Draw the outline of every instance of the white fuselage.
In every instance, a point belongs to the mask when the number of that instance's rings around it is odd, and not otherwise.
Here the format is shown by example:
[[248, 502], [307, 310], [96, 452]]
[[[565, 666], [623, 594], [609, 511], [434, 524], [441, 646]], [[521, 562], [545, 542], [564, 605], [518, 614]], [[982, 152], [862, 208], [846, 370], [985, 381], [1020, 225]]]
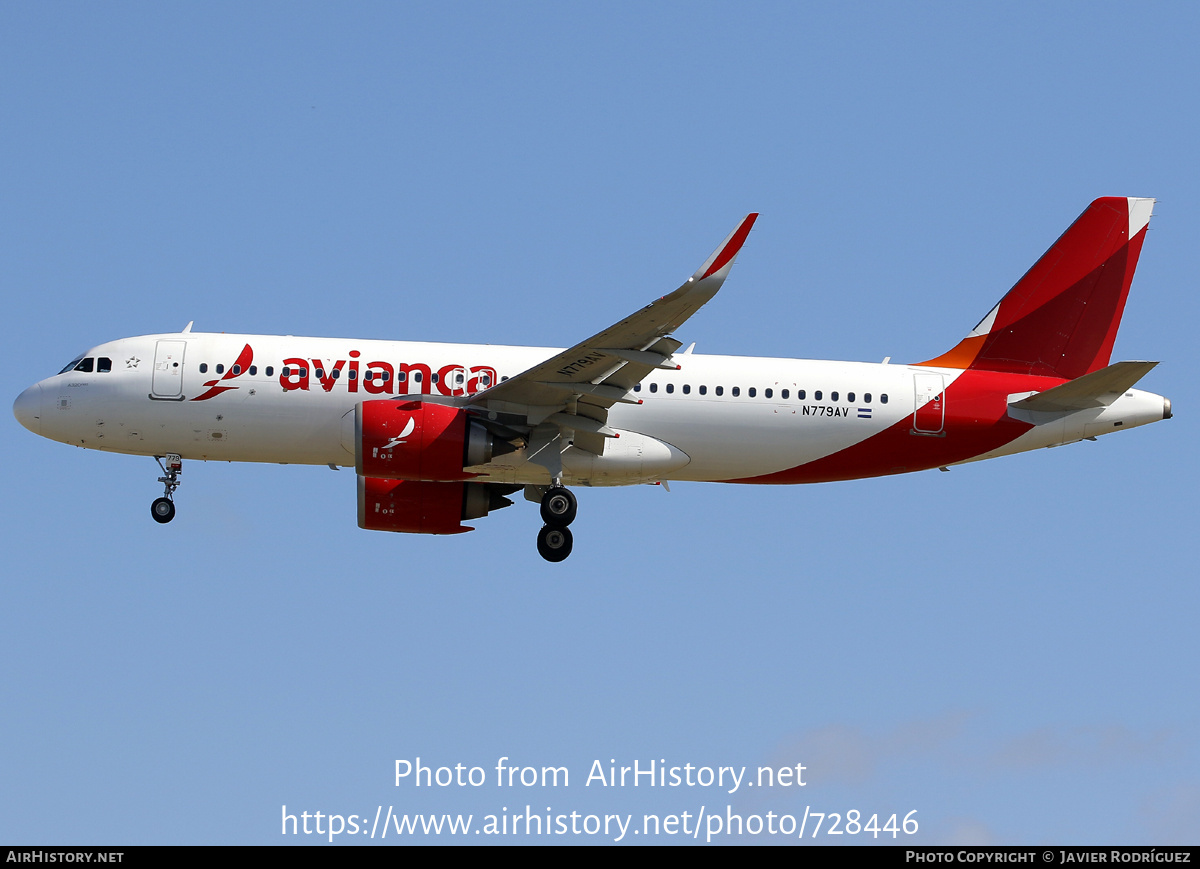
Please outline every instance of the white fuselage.
[[[92, 348], [84, 358], [109, 361], [107, 371], [70, 370], [41, 381], [18, 398], [16, 410], [23, 423], [45, 437], [86, 448], [141, 455], [177, 454], [186, 459], [354, 466], [355, 460], [354, 410], [359, 401], [403, 397], [465, 395], [516, 375], [559, 352], [552, 348], [518, 347], [185, 332], [121, 339]], [[743, 481], [787, 471], [833, 455], [910, 419], [913, 436], [944, 437], [954, 421], [953, 407], [915, 417], [920, 393], [943, 393], [963, 371], [887, 364], [676, 354], [679, 370], [654, 370], [631, 395], [643, 403], [615, 405], [608, 414], [608, 425], [621, 435], [606, 442], [603, 456], [576, 449], [563, 453], [564, 484], [618, 485], [658, 480]], [[1054, 417], [983, 453], [954, 459], [963, 461], [1063, 443], [1164, 418], [1163, 398], [1131, 389], [1111, 405]], [[548, 472], [518, 450], [477, 469], [480, 480], [514, 484], [546, 484]]]

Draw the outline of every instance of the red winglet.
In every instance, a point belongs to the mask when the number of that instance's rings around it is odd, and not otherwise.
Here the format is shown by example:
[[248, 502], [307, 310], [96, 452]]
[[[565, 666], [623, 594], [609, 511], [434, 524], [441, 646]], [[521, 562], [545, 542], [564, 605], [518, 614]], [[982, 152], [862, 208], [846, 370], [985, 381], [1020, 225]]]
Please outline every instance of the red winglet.
[[694, 277], [701, 280], [709, 277], [724, 268], [738, 253], [745, 242], [754, 223], [759, 215], [758, 213], [751, 213], [745, 218]]

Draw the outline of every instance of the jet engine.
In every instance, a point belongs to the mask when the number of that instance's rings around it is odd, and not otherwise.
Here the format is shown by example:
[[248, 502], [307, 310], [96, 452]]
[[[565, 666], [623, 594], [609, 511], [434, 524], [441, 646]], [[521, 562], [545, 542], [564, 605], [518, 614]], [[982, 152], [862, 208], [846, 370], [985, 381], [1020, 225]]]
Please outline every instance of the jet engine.
[[477, 420], [471, 418], [465, 410], [422, 401], [372, 400], [358, 403], [355, 415], [355, 444], [356, 470], [360, 476], [383, 479], [418, 481], [464, 481], [472, 478], [463, 468], [489, 463], [495, 455], [502, 455], [516, 449], [512, 444], [495, 436]]

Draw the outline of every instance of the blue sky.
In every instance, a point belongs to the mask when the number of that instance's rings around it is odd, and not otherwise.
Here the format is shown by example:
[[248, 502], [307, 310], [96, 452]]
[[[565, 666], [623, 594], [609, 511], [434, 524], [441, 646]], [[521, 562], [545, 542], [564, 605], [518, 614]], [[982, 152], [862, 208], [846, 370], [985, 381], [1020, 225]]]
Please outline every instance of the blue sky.
[[[8, 499], [0, 628], [0, 840], [45, 843], [315, 843], [323, 837], [281, 837], [281, 810], [349, 814], [501, 811], [679, 814], [686, 811], [918, 813], [918, 843], [1193, 843], [1200, 839], [1200, 694], [1197, 690], [1194, 322], [1200, 204], [1196, 168], [1199, 13], [1189, 4], [353, 4], [63, 4], [6, 4], [0, 11], [0, 289], [7, 316], [3, 393], [11, 398], [88, 347], [117, 337], [182, 329], [546, 345], [570, 345], [679, 285], [747, 211], [763, 213], [722, 293], [677, 334], [700, 352], [876, 361], [929, 359], [960, 339], [1094, 197], [1113, 194], [1159, 198], [1113, 358], [1163, 360], [1141, 386], [1172, 398], [1176, 419], [1103, 440], [933, 473], [810, 487], [671, 486], [581, 492], [574, 555], [557, 567], [535, 556], [536, 508], [522, 501], [454, 539], [378, 534], [356, 528], [354, 474], [320, 468], [187, 463], [173, 524], [156, 526], [146, 508], [161, 489], [153, 460], [73, 449], [0, 425]], [[704, 766], [806, 765], [807, 787], [725, 794], [715, 789], [584, 786], [594, 760]], [[419, 757], [429, 766], [567, 766], [568, 788], [396, 788], [394, 761]], [[793, 841], [749, 835], [723, 842]]]

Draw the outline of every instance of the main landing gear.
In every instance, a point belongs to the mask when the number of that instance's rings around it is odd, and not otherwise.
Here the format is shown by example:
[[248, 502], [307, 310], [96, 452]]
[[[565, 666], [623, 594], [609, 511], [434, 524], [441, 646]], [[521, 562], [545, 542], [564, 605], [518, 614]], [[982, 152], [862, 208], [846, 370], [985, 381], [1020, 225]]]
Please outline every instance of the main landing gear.
[[540, 555], [549, 562], [561, 562], [571, 554], [573, 543], [573, 536], [568, 526], [577, 516], [577, 500], [569, 490], [558, 484], [545, 491], [540, 503], [540, 512], [545, 523], [537, 534], [537, 548]]
[[180, 484], [178, 479], [182, 469], [181, 455], [169, 454], [163, 457], [155, 457], [165, 475], [158, 478], [158, 482], [163, 483], [165, 488], [164, 496], [157, 499], [151, 504], [151, 513], [154, 520], [161, 524], [169, 523], [174, 517], [176, 510], [173, 501], [173, 493]]

